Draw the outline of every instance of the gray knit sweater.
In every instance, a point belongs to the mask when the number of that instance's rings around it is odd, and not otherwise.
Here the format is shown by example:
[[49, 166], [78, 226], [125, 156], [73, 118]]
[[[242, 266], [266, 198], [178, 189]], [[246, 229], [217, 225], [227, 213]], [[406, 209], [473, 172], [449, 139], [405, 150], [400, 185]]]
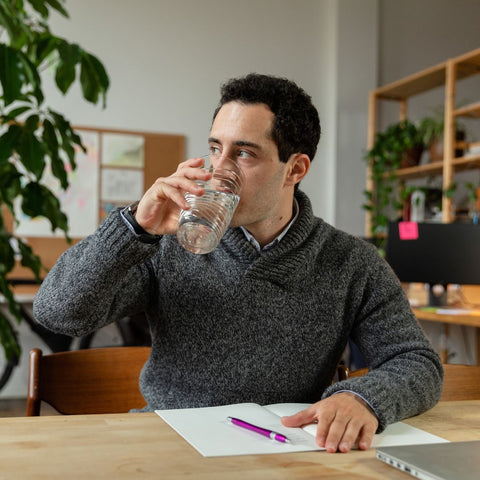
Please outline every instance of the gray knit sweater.
[[[120, 317], [146, 311], [152, 335], [152, 353], [141, 374], [140, 387], [147, 403], [146, 410], [205, 406], [251, 401], [263, 404], [282, 402], [315, 402], [341, 389], [356, 391], [371, 404], [379, 419], [379, 432], [389, 423], [420, 413], [432, 407], [440, 398], [443, 374], [440, 361], [421, 331], [400, 285], [388, 266], [371, 245], [334, 228], [313, 215], [310, 202], [304, 194], [296, 192], [300, 208], [299, 217], [283, 239], [275, 248], [261, 254], [247, 241], [241, 229], [229, 229], [217, 249], [206, 255], [191, 254], [180, 247], [174, 236], [163, 236], [157, 245], [144, 244], [134, 238], [116, 211], [107, 218], [95, 233], [64, 253], [43, 283], [34, 303], [35, 318], [47, 328], [70, 335], [84, 335]], [[336, 366], [349, 338], [355, 341], [372, 370], [367, 376], [331, 385]]]

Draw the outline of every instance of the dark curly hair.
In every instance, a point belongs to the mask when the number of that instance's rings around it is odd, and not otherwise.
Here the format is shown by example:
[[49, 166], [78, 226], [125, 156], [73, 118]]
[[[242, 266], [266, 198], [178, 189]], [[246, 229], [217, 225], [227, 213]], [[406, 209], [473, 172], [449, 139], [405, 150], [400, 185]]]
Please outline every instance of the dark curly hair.
[[222, 105], [234, 101], [246, 104], [266, 104], [275, 116], [272, 127], [271, 136], [277, 146], [280, 160], [286, 163], [292, 154], [301, 153], [307, 154], [312, 161], [314, 157], [320, 137], [321, 130], [318, 112], [312, 103], [311, 98], [307, 93], [292, 81], [287, 79], [273, 76], [251, 73], [244, 77], [231, 79], [222, 85], [220, 102], [214, 113], [214, 120]]

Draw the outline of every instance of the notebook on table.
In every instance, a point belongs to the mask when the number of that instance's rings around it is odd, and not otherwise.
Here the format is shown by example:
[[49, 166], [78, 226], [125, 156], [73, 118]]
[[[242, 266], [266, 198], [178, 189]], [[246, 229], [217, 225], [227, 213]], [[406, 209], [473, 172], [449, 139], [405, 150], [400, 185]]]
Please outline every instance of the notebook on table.
[[456, 442], [433, 444], [380, 447], [376, 448], [376, 458], [421, 480], [478, 480], [480, 476], [480, 440], [476, 441]]
[[[294, 414], [311, 406], [311, 404], [293, 403], [281, 403], [262, 406], [254, 403], [240, 403], [229, 405], [180, 409], [156, 410], [156, 413], [199, 452], [206, 457], [238, 455], [282, 453], [304, 451], [325, 450], [316, 444], [315, 440], [317, 425], [313, 423], [300, 428], [287, 428], [282, 425], [281, 417]], [[398, 422], [387, 426], [384, 432], [375, 436], [373, 442], [374, 446], [438, 443], [446, 440], [402, 422]], [[289, 439], [288, 443], [273, 441], [270, 436], [258, 435], [258, 427], [279, 433]], [[257, 430], [241, 428], [229, 421], [229, 417], [233, 417], [243, 423], [248, 423]]]

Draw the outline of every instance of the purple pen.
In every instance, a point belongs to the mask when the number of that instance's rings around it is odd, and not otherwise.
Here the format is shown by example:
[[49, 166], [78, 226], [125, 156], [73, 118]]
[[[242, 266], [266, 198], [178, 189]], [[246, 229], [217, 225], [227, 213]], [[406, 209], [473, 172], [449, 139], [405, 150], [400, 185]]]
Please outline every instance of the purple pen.
[[251, 424], [243, 420], [233, 417], [227, 417], [227, 421], [232, 424], [240, 427], [257, 433], [282, 443], [289, 443], [289, 439], [284, 435], [280, 433]]

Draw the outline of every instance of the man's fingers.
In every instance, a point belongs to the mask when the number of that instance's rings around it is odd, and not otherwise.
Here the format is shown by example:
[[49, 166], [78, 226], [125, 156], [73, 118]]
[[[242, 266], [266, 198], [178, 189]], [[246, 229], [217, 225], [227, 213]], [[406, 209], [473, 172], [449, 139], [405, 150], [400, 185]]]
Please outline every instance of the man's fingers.
[[363, 426], [363, 427], [358, 438], [358, 448], [361, 450], [365, 450], [369, 449], [371, 445], [376, 431], [376, 427], [372, 425], [368, 424], [367, 424]]
[[335, 415], [334, 412], [326, 412], [317, 417], [318, 422], [317, 427], [316, 441], [319, 446], [324, 448], [329, 452], [336, 452], [338, 448], [338, 445], [343, 435], [349, 419], [342, 416]]
[[183, 191], [176, 187], [167, 183], [161, 185], [159, 190], [153, 192], [156, 197], [157, 201], [164, 201], [169, 200], [175, 204], [181, 209], [188, 209], [189, 205], [185, 198]]
[[329, 452], [334, 452], [338, 451], [345, 453], [349, 451], [357, 445], [359, 436], [359, 432], [362, 428], [362, 424], [354, 419], [350, 419], [348, 422], [342, 421], [340, 422], [336, 421], [331, 425], [326, 442], [325, 448]]
[[290, 416], [286, 416], [282, 417], [281, 421], [284, 426], [289, 427], [300, 427], [316, 422], [315, 414], [315, 410], [311, 407], [308, 408]]
[[194, 158], [185, 161], [179, 164], [175, 173], [167, 178], [176, 177], [183, 177], [195, 180], [207, 180], [211, 177], [211, 173], [208, 170], [200, 168], [204, 165], [204, 158]]
[[325, 399], [294, 415], [282, 418], [282, 424], [288, 427], [299, 427], [317, 422], [316, 442], [319, 446], [324, 448], [329, 452], [348, 452], [358, 444], [358, 448], [364, 450], [370, 448], [378, 425], [378, 420], [368, 406], [361, 398], [350, 392], [342, 392]]

